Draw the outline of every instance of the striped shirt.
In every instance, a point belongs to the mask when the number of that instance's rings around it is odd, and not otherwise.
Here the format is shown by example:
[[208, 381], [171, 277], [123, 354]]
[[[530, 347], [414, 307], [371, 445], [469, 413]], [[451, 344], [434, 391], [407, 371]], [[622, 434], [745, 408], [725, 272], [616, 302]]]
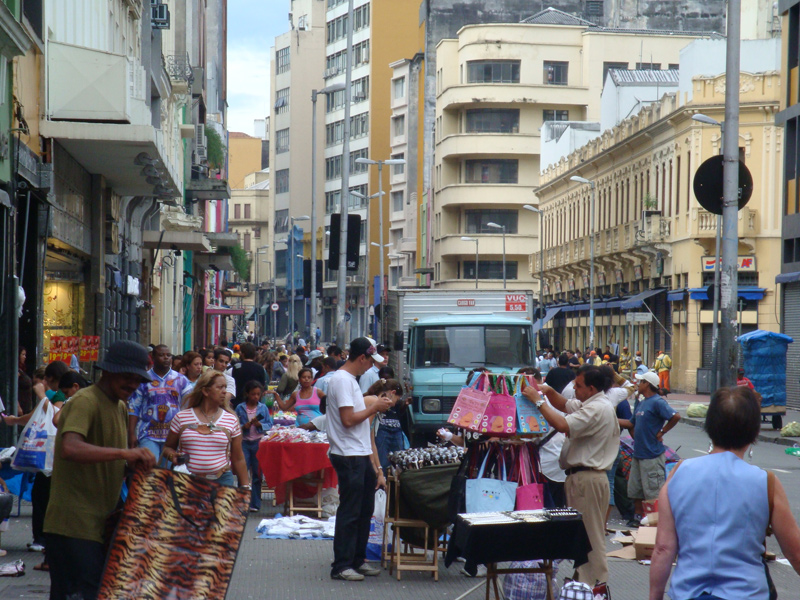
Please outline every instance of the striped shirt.
[[[191, 473], [201, 475], [206, 475], [215, 473], [230, 467], [230, 461], [228, 455], [228, 437], [225, 432], [216, 429], [209, 434], [203, 434], [196, 430], [186, 427], [180, 435], [180, 447], [182, 452], [189, 455], [188, 468]], [[178, 434], [182, 427], [194, 424], [203, 424], [202, 420], [198, 418], [193, 409], [186, 409], [177, 413], [170, 423], [170, 430]], [[231, 432], [231, 439], [242, 435], [238, 419], [236, 416], [226, 411], [222, 411], [221, 415], [214, 423], [217, 428], [224, 428]]]

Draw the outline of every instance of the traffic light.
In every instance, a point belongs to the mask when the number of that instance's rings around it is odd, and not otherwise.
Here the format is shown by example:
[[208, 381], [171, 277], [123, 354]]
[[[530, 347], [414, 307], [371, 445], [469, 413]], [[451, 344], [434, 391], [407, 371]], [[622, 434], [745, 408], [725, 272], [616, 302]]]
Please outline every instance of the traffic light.
[[[348, 228], [346, 258], [347, 264], [347, 271], [353, 272], [358, 270], [361, 227], [361, 219], [360, 215], [348, 214]], [[328, 262], [328, 268], [332, 270], [338, 270], [339, 265], [341, 218], [340, 213], [335, 213], [331, 215], [330, 224], [330, 233]]]

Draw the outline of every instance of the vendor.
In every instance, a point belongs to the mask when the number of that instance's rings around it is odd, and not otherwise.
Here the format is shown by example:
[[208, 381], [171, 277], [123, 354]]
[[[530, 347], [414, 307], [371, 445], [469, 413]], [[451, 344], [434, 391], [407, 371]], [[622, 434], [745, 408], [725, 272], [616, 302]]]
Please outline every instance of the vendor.
[[276, 401], [281, 411], [286, 412], [294, 410], [298, 413], [297, 418], [297, 425], [303, 425], [309, 422], [313, 419], [322, 415], [320, 408], [320, 404], [325, 401], [326, 395], [317, 388], [313, 386], [313, 374], [311, 368], [301, 368], [298, 375], [299, 381], [299, 388], [292, 393], [288, 400], [283, 400], [277, 392], [274, 393]]

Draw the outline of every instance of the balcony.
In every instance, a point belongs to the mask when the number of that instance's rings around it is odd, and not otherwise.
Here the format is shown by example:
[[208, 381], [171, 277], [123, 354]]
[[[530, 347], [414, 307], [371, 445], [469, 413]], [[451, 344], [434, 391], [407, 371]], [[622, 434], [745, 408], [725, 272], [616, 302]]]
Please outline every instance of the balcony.
[[440, 95], [437, 103], [445, 110], [456, 110], [466, 106], [492, 104], [510, 104], [514, 103], [568, 106], [585, 106], [587, 102], [588, 87], [571, 86], [505, 84], [463, 84], [449, 87]]
[[408, 237], [403, 237], [400, 241], [399, 247], [397, 250], [402, 253], [415, 253], [417, 250], [417, 242], [416, 238]]
[[663, 243], [671, 241], [671, 223], [669, 219], [664, 217], [660, 214], [652, 213], [654, 214], [647, 214], [643, 218], [640, 228], [635, 231], [635, 244], [638, 246], [652, 245], [658, 243]]
[[466, 156], [481, 156], [486, 155], [494, 157], [517, 155], [540, 155], [540, 136], [536, 135], [513, 133], [470, 133], [452, 135], [445, 137], [436, 148], [437, 155], [443, 158]]
[[534, 187], [516, 184], [454, 184], [446, 186], [437, 192], [437, 203], [443, 208], [460, 208], [464, 206], [490, 206], [511, 205], [520, 206], [527, 204], [534, 203], [535, 197], [533, 193]]
[[[691, 237], [696, 238], [716, 238], [717, 215], [696, 207], [691, 209]], [[757, 215], [757, 211], [746, 207], [738, 212], [738, 235], [740, 238], [745, 237], [751, 237], [759, 233]]]
[[[480, 257], [493, 256], [501, 257], [503, 253], [503, 244], [502, 235], [468, 234], [453, 234], [443, 236], [438, 242], [439, 253], [442, 257], [455, 256], [474, 257], [476, 251], [475, 242], [461, 240], [461, 236], [475, 237], [479, 240], [478, 249]], [[537, 245], [536, 236], [509, 234], [506, 237], [506, 257], [528, 257]]]

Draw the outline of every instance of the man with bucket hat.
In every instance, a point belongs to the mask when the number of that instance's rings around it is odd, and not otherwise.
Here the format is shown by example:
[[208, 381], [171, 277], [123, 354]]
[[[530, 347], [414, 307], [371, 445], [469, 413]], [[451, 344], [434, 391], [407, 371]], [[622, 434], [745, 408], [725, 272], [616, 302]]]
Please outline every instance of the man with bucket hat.
[[104, 533], [106, 521], [118, 504], [126, 466], [152, 468], [156, 459], [147, 448], [128, 448], [126, 402], [142, 382], [149, 382], [147, 349], [137, 343], [123, 340], [115, 342], [107, 351], [103, 360], [96, 365], [103, 373], [98, 383], [79, 391], [62, 407], [54, 454], [51, 496], [44, 523], [51, 577], [51, 600], [74, 598], [92, 599], [96, 597], [104, 567], [106, 539]]

